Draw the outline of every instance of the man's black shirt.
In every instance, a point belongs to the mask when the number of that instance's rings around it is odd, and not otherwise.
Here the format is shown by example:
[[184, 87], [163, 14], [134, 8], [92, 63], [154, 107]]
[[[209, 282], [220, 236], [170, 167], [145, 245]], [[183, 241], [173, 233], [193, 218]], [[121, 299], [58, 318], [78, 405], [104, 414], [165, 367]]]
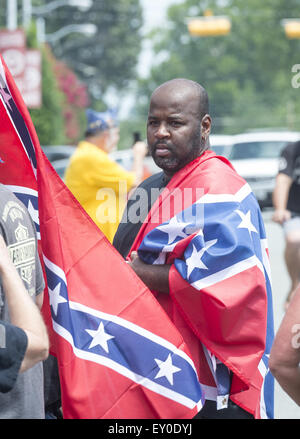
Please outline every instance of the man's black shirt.
[[[153, 189], [160, 190], [166, 186], [168, 182], [165, 177], [163, 172], [160, 172], [151, 176], [142, 182], [139, 186], [133, 193], [128, 201], [122, 218], [113, 240], [113, 245], [126, 260], [126, 258], [135, 239], [154, 202], [158, 198], [153, 196]], [[143, 205], [142, 200], [139, 193], [142, 188], [147, 194], [147, 204]], [[133, 223], [132, 219], [139, 219]]]

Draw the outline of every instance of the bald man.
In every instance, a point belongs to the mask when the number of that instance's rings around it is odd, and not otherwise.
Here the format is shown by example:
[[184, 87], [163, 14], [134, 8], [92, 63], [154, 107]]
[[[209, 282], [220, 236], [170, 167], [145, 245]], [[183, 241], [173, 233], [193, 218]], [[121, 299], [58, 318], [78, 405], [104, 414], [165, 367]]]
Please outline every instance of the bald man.
[[[151, 100], [147, 126], [147, 133], [148, 147], [154, 161], [163, 171], [148, 178], [140, 187], [154, 194], [165, 187], [175, 173], [204, 152], [207, 148], [209, 134], [211, 126], [211, 118], [208, 113], [209, 107], [207, 92], [200, 84], [184, 79], [177, 79], [168, 82], [157, 88], [153, 94]], [[119, 228], [114, 238], [113, 244], [123, 256], [127, 256], [136, 235], [154, 200], [154, 196], [149, 196], [147, 205], [140, 205], [141, 212], [136, 221], [130, 222], [127, 218], [127, 212], [130, 212], [136, 203], [136, 198], [132, 197], [129, 201]], [[158, 280], [161, 290], [164, 283], [164, 290], [168, 291], [168, 267], [164, 267], [162, 277], [157, 278], [157, 273], [154, 273], [154, 281]], [[161, 127], [156, 137], [156, 126], [160, 124], [159, 118], [165, 118], [165, 122], [161, 124]], [[175, 98], [179, 95], [179, 101]], [[168, 95], [172, 96], [170, 101]]]
[[248, 185], [234, 170], [229, 162], [208, 149], [211, 122], [207, 92], [199, 83], [182, 78], [168, 81], [157, 88], [151, 96], [147, 125], [148, 146], [154, 161], [163, 171], [150, 177], [139, 186], [130, 198], [114, 239], [113, 244], [131, 267], [152, 292], [180, 332], [190, 351], [204, 390], [206, 402], [197, 418], [257, 418], [273, 416], [272, 400], [273, 382], [270, 377], [265, 389], [267, 400], [263, 414], [261, 408], [262, 390], [267, 368], [262, 376], [258, 368], [260, 361], [267, 361], [273, 335], [272, 326], [271, 292], [264, 268], [266, 253], [264, 228], [258, 204]]

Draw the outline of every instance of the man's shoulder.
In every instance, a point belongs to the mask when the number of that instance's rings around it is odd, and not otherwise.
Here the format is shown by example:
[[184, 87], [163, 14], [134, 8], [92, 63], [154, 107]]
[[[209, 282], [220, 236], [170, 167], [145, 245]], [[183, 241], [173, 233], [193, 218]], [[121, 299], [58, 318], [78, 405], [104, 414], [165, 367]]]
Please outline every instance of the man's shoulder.
[[24, 207], [23, 203], [21, 203], [14, 193], [8, 188], [4, 185], [0, 183], [0, 195], [1, 193], [0, 202], [0, 207], [6, 205], [6, 203], [10, 201], [17, 205], [22, 209], [20, 210], [25, 210]]
[[295, 151], [297, 155], [300, 155], [300, 140], [294, 143], [294, 145]]
[[0, 189], [1, 193], [6, 194], [7, 197], [15, 198], [15, 196], [11, 191], [11, 190], [6, 187], [6, 186], [1, 183], [0, 184]]
[[198, 187], [202, 187], [205, 192], [219, 194], [231, 194], [236, 192], [243, 187], [246, 183], [245, 179], [235, 170], [230, 161], [225, 158], [214, 155], [210, 157], [206, 160], [200, 163], [200, 165], [195, 169], [194, 180], [198, 185]]
[[165, 172], [161, 171], [150, 176], [144, 180], [140, 183], [139, 187], [145, 188], [157, 187], [161, 187], [164, 181], [164, 173]]
[[2, 231], [0, 233], [5, 233], [8, 245], [14, 243], [18, 236], [20, 240], [25, 236], [31, 238], [36, 236], [35, 226], [27, 207], [10, 189], [1, 184], [0, 185], [0, 223]]
[[300, 141], [295, 141], [297, 142], [293, 142], [289, 143], [283, 148], [282, 152], [283, 156], [285, 154], [292, 154], [290, 155], [298, 154], [296, 155], [300, 154]]
[[98, 148], [90, 142], [82, 141], [78, 145], [70, 160], [70, 164], [76, 163], [76, 165], [81, 164], [84, 166], [86, 165], [91, 166], [96, 163], [103, 162], [109, 162], [111, 161], [107, 153]]
[[208, 159], [202, 162], [200, 168], [199, 166], [198, 171], [199, 175], [200, 175], [206, 171], [206, 172], [211, 173], [216, 173], [220, 179], [222, 174], [223, 175], [227, 175], [227, 174], [231, 175], [236, 176], [238, 175], [236, 171], [231, 163], [227, 158], [215, 155], [211, 155], [213, 156], [208, 157]]
[[85, 141], [81, 141], [78, 145], [74, 153], [74, 155], [96, 154], [98, 153], [102, 154], [100, 153], [104, 151], [102, 151], [95, 145], [89, 142]]

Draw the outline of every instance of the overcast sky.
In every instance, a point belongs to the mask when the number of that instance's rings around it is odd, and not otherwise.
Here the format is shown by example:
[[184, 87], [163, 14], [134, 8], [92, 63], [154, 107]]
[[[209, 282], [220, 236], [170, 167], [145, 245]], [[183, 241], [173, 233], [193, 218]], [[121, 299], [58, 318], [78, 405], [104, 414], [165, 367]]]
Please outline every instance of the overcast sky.
[[[143, 30], [144, 36], [153, 27], [164, 26], [167, 10], [170, 5], [182, 2], [184, 0], [140, 0], [141, 6], [142, 4], [145, 24]], [[139, 77], [148, 77], [149, 70], [153, 61], [150, 41], [144, 40], [142, 46], [142, 52], [141, 52], [137, 69]], [[127, 117], [131, 107], [134, 105], [134, 99], [128, 89], [128, 96], [123, 98], [121, 104], [120, 102], [118, 94], [109, 92], [107, 96], [109, 106], [119, 106], [119, 116], [121, 119]]]
[[[144, 19], [145, 23], [143, 31], [144, 34], [150, 30], [154, 27], [164, 26], [166, 15], [167, 10], [170, 5], [182, 2], [184, 0], [140, 0], [143, 10]], [[139, 63], [138, 70], [140, 76], [147, 76], [151, 63], [151, 46], [149, 41], [145, 40], [143, 43], [143, 50], [141, 54]]]
[[145, 25], [148, 30], [153, 26], [157, 26], [164, 23], [164, 21], [167, 9], [170, 5], [182, 2], [182, 0], [139, 0], [142, 6], [144, 11], [144, 15]]

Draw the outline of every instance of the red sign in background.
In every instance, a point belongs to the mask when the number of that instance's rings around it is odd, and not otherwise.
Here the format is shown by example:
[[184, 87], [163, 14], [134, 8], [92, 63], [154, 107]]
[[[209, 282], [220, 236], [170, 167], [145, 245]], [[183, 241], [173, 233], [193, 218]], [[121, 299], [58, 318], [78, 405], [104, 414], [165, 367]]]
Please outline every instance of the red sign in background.
[[24, 31], [20, 29], [11, 31], [9, 30], [0, 30], [0, 51], [14, 79], [28, 108], [38, 108], [42, 105], [41, 90], [41, 55], [39, 50], [30, 50], [26, 48], [26, 39]]

